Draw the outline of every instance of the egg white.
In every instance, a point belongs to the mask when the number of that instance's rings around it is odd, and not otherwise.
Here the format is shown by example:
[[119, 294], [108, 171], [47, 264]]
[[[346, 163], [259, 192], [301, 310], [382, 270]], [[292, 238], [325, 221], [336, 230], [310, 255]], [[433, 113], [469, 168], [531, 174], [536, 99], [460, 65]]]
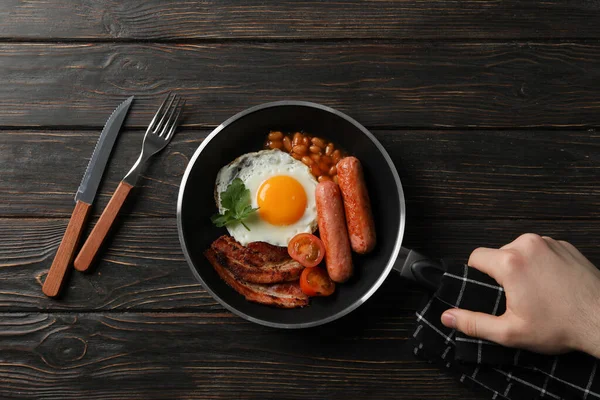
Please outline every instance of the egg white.
[[315, 194], [317, 182], [306, 165], [281, 150], [264, 150], [258, 152], [246, 153], [221, 169], [217, 175], [215, 186], [215, 198], [220, 214], [225, 211], [221, 205], [220, 194], [225, 191], [231, 182], [236, 178], [240, 178], [250, 191], [252, 207], [257, 208], [257, 193], [262, 183], [271, 177], [285, 175], [289, 176], [297, 180], [304, 189], [307, 199], [307, 205], [303, 216], [293, 224], [282, 226], [273, 225], [262, 219], [257, 211], [243, 221], [250, 228], [250, 232], [240, 223], [229, 224], [226, 227], [230, 235], [243, 245], [256, 241], [263, 241], [278, 246], [286, 246], [295, 235], [301, 233], [313, 233], [317, 228], [317, 216]]

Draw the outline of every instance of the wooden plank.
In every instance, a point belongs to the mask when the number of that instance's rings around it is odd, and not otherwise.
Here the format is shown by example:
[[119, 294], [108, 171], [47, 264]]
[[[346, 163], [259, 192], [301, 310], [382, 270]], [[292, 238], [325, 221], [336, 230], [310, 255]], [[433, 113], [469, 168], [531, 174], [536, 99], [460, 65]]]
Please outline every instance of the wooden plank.
[[116, 105], [129, 95], [138, 95], [127, 126], [145, 127], [166, 91], [174, 90], [186, 97], [188, 106], [184, 122], [188, 126], [216, 126], [236, 112], [257, 104], [284, 99], [311, 100], [338, 108], [370, 127], [576, 127], [600, 125], [600, 104], [596, 98], [600, 88], [600, 43], [446, 43], [364, 42], [240, 43], [190, 44], [31, 43], [0, 45], [0, 76], [4, 77], [0, 91], [0, 119], [4, 126], [88, 126], [101, 127]]
[[[157, 313], [93, 314], [0, 314], [2, 337], [0, 344], [0, 397], [15, 399], [100, 399], [104, 400], [132, 398], [157, 399], [275, 398], [296, 399], [416, 399], [456, 398], [473, 400], [490, 397], [469, 390], [434, 366], [414, 358], [407, 339], [412, 334], [414, 315], [408, 313], [374, 316], [363, 313], [318, 329], [292, 331], [271, 329], [252, 324], [227, 314]], [[370, 323], [365, 325], [361, 316]]]
[[[174, 219], [140, 218], [127, 218], [112, 236], [106, 248], [100, 252], [100, 260], [92, 274], [72, 273], [61, 300], [50, 299], [42, 294], [41, 285], [47, 273], [67, 223], [66, 219], [12, 219], [0, 219], [0, 312], [55, 310], [84, 311], [89, 310], [189, 310], [203, 312], [222, 312], [223, 308], [199, 285], [192, 275], [181, 251]], [[600, 225], [594, 222], [567, 220], [469, 220], [423, 221], [409, 214], [404, 245], [434, 256], [444, 256], [464, 262], [472, 250], [480, 246], [498, 247], [511, 241], [523, 232], [534, 232], [570, 241], [582, 251], [591, 261], [600, 266], [600, 248], [596, 245], [600, 239]], [[388, 313], [391, 306], [394, 310], [413, 311], [420, 305], [422, 290], [392, 273], [375, 298], [372, 312]]]
[[112, 0], [79, 0], [75, 1], [47, 0], [43, 2], [25, 2], [18, 0], [6, 0], [0, 15], [0, 34], [3, 38], [67, 40], [72, 39], [150, 40], [229, 39], [327, 39], [332, 38], [453, 39], [590, 38], [600, 38], [600, 29], [594, 22], [600, 18], [600, 10], [595, 2], [552, 1], [538, 2], [475, 0], [449, 2], [440, 0], [424, 1], [387, 1], [375, 0], [365, 1], [323, 2], [314, 0], [299, 2], [289, 1], [246, 1], [242, 4], [234, 0], [220, 1], [213, 0], [198, 2], [149, 0], [135, 3]]
[[[486, 131], [373, 130], [394, 160], [403, 184], [409, 214], [419, 219], [530, 218], [538, 219], [557, 218], [596, 220], [600, 217], [600, 189], [597, 182], [600, 166], [600, 137], [596, 131]], [[47, 217], [69, 217], [73, 208], [73, 198], [97, 139], [99, 131], [42, 131], [12, 130], [0, 132], [0, 216]], [[172, 143], [149, 163], [138, 186], [134, 188], [123, 211], [125, 215], [174, 217], [180, 181], [189, 159], [208, 132], [185, 130], [177, 133]], [[98, 216], [120, 181], [136, 160], [141, 147], [143, 131], [124, 131], [118, 140], [94, 206], [94, 215]]]

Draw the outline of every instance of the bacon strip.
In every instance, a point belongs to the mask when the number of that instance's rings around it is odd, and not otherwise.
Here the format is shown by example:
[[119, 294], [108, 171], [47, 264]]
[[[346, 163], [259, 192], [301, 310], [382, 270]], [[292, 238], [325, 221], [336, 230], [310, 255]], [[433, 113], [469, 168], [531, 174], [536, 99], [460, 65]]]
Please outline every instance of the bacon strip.
[[241, 294], [249, 301], [285, 308], [293, 308], [306, 306], [309, 302], [309, 298], [301, 290], [298, 282], [282, 283], [269, 285], [257, 284], [243, 281], [236, 278], [234, 274], [223, 265], [225, 257], [210, 247], [204, 254], [220, 276], [228, 285]]
[[291, 259], [287, 253], [287, 249], [262, 242], [254, 242], [247, 245], [249, 246], [243, 246], [230, 236], [224, 235], [219, 238], [212, 243], [211, 248], [220, 255], [222, 256], [221, 265], [233, 273], [237, 278], [248, 282], [264, 284], [286, 282], [298, 280], [304, 267], [297, 262]]
[[[260, 253], [264, 257], [266, 261], [276, 263], [285, 261], [290, 259], [288, 252], [286, 247], [275, 246], [265, 242], [250, 242], [245, 247], [255, 252]], [[229, 238], [233, 240], [230, 236]]]

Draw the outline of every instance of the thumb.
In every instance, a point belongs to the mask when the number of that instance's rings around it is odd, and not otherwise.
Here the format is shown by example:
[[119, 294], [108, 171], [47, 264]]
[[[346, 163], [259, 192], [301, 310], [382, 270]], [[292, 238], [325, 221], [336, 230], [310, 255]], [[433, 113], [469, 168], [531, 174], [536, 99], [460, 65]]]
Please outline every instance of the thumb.
[[456, 329], [469, 336], [488, 340], [502, 344], [505, 338], [506, 324], [499, 317], [488, 314], [455, 308], [456, 309], [450, 309], [444, 312], [441, 317], [441, 321], [445, 326]]

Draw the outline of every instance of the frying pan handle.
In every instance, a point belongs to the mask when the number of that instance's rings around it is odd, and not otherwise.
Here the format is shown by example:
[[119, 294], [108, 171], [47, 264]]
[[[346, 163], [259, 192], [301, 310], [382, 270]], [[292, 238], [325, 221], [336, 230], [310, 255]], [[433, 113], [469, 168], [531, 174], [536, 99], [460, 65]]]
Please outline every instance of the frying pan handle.
[[411, 268], [417, 282], [431, 291], [436, 291], [440, 286], [442, 277], [446, 270], [446, 268], [442, 260], [439, 261], [428, 259], [420, 260], [412, 264]]
[[403, 254], [393, 268], [400, 273], [401, 276], [416, 282], [431, 291], [436, 291], [439, 287], [443, 276], [447, 268], [444, 260], [436, 260], [425, 256], [412, 250], [403, 248], [401, 252]]

